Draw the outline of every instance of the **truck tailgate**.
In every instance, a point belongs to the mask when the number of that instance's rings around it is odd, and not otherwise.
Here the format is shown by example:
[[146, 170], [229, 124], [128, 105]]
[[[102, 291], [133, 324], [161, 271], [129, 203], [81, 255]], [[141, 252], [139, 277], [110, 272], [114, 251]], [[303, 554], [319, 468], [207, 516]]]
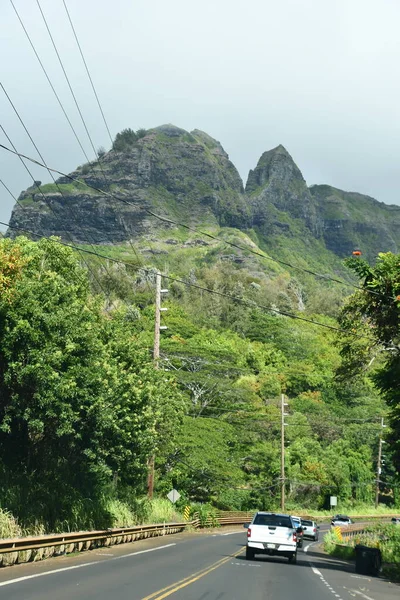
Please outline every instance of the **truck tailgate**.
[[272, 526], [261, 525], [257, 525], [251, 524], [251, 535], [247, 541], [256, 542], [268, 543], [281, 544], [293, 544], [293, 530], [291, 530], [286, 527]]

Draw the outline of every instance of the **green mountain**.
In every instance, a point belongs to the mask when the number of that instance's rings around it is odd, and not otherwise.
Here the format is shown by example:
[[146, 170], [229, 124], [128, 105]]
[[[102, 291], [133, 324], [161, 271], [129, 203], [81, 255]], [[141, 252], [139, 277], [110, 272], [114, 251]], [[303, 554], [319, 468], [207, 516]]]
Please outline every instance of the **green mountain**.
[[325, 185], [308, 187], [299, 169], [285, 148], [280, 146], [264, 153], [254, 170], [250, 171], [245, 188], [235, 167], [219, 142], [199, 130], [188, 132], [172, 125], [165, 125], [146, 131], [134, 132], [128, 129], [117, 136], [113, 149], [101, 156], [100, 161], [80, 166], [71, 175], [82, 183], [61, 177], [56, 184], [35, 185], [22, 192], [11, 216], [10, 224], [46, 235], [58, 235], [65, 239], [83, 243], [118, 245], [131, 240], [140, 245], [151, 237], [156, 242], [168, 236], [177, 243], [188, 241], [177, 235], [181, 228], [150, 215], [148, 211], [194, 227], [208, 227], [222, 236], [226, 226], [240, 230], [254, 243], [272, 256], [290, 260], [300, 266], [322, 267], [325, 272], [343, 271], [341, 260], [358, 247], [370, 261], [381, 251], [397, 251], [400, 244], [400, 207], [386, 205], [364, 195], [344, 191]]

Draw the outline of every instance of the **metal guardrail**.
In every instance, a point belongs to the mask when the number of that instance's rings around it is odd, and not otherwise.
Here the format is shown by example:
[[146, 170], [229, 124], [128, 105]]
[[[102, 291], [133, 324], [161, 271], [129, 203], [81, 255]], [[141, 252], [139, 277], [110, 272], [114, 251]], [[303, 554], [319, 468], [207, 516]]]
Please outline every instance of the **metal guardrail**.
[[37, 536], [31, 536], [9, 539], [0, 539], [0, 560], [4, 554], [15, 555], [7, 557], [14, 564], [13, 558], [18, 559], [19, 553], [48, 548], [58, 548], [60, 553], [69, 553], [75, 551], [87, 550], [94, 547], [102, 546], [106, 546], [134, 541], [135, 540], [181, 532], [187, 528], [189, 522], [182, 522], [180, 523], [172, 523], [148, 525], [93, 531], [88, 531]]
[[346, 527], [339, 527], [341, 536], [344, 537], [349, 538], [354, 537], [360, 534], [363, 534], [366, 530], [366, 526], [365, 524], [361, 525], [353, 524], [355, 525], [350, 525]]
[[[36, 536], [31, 536], [9, 539], [0, 539], [0, 565], [6, 566], [20, 562], [27, 562], [31, 560], [37, 560], [54, 555], [86, 550], [102, 546], [109, 546], [157, 536], [161, 536], [181, 532], [190, 527], [194, 528], [218, 526], [241, 525], [251, 521], [254, 515], [254, 511], [249, 512], [231, 511], [220, 512], [209, 516], [204, 520], [199, 518], [198, 514], [193, 515], [193, 520], [184, 522], [157, 524], [92, 531], [86, 531]], [[365, 531], [365, 524], [355, 524], [341, 529], [342, 537], [352, 537]], [[380, 518], [389, 518], [393, 515], [381, 515]]]

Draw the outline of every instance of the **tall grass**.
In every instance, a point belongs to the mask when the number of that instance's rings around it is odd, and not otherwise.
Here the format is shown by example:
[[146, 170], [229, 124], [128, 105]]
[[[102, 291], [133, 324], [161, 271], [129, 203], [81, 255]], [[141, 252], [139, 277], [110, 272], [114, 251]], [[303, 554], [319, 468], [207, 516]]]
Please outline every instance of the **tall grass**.
[[89, 501], [77, 503], [72, 507], [70, 518], [54, 522], [51, 526], [44, 520], [29, 521], [20, 526], [16, 518], [8, 511], [0, 509], [0, 538], [17, 537], [23, 535], [41, 535], [47, 533], [58, 533], [85, 530], [126, 527], [142, 524], [148, 524], [170, 522], [183, 522], [183, 515], [174, 507], [169, 500], [156, 498], [150, 501], [147, 497], [136, 499], [132, 499], [128, 502], [115, 499], [104, 499], [103, 503], [98, 505]]
[[22, 535], [22, 531], [17, 521], [10, 512], [0, 509], [0, 538], [10, 538], [17, 537]]
[[107, 508], [112, 518], [112, 527], [118, 527], [131, 526], [146, 523], [148, 524], [170, 522], [182, 522], [184, 517], [175, 509], [173, 504], [169, 500], [156, 498], [150, 501], [148, 498], [142, 498], [130, 503], [114, 500], [109, 501]]

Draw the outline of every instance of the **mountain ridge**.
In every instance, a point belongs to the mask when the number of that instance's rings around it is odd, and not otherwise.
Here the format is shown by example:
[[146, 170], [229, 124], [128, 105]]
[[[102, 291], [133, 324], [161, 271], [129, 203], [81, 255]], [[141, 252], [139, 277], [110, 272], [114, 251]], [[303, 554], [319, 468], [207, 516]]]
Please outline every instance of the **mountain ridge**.
[[[68, 177], [60, 177], [56, 184], [40, 185], [40, 190], [32, 186], [21, 193], [12, 213], [8, 235], [15, 238], [13, 226], [37, 232], [41, 235], [56, 235], [79, 243], [118, 244], [156, 234], [159, 230], [172, 229], [173, 225], [164, 223], [149, 215], [147, 209], [178, 222], [192, 226], [231, 227], [245, 231], [254, 231], [266, 249], [273, 255], [277, 240], [290, 239], [289, 248], [297, 239], [299, 249], [306, 244], [317, 247], [340, 258], [347, 256], [357, 247], [371, 260], [381, 251], [397, 251], [400, 246], [400, 206], [385, 204], [366, 195], [342, 190], [325, 184], [308, 186], [299, 168], [285, 147], [280, 145], [263, 153], [254, 168], [250, 170], [245, 184], [220, 142], [198, 128], [190, 132], [171, 124], [165, 124], [140, 133], [127, 130], [117, 135], [113, 149], [101, 156], [100, 161], [79, 167], [69, 175], [83, 183], [73, 181]], [[114, 195], [115, 199], [94, 190], [90, 186], [102, 189]]]

